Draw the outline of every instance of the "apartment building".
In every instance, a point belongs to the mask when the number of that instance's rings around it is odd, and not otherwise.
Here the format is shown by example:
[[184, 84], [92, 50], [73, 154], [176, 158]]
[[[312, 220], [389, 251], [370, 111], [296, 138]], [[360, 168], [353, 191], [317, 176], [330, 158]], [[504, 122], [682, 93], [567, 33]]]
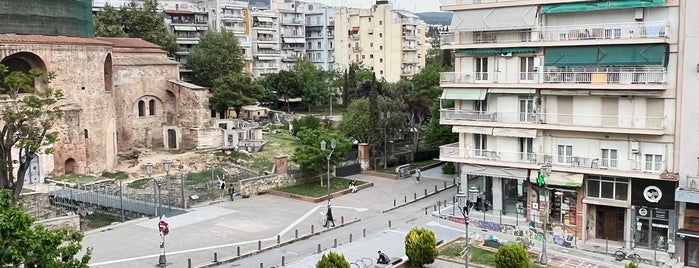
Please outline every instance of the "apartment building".
[[425, 40], [426, 24], [411, 12], [402, 10], [394, 10], [387, 0], [379, 0], [369, 9], [343, 8], [335, 8], [335, 54], [340, 56], [335, 57], [336, 65], [343, 70], [353, 63], [362, 64], [374, 71], [378, 79], [383, 78], [390, 82], [395, 82], [402, 78], [410, 79], [425, 66]]
[[279, 27], [281, 46], [281, 61], [280, 70], [291, 70], [298, 60], [305, 56], [305, 16], [300, 2], [287, 0], [270, 0], [271, 10], [279, 13]]
[[233, 33], [238, 38], [240, 47], [243, 51], [245, 62], [245, 69], [247, 73], [252, 73], [252, 63], [253, 59], [252, 54], [252, 42], [250, 34], [250, 11], [248, 7], [248, 2], [244, 1], [224, 0], [209, 0], [206, 5], [207, 9], [210, 13], [212, 18], [211, 21], [212, 28], [216, 30], [225, 30]]
[[252, 66], [252, 75], [258, 78], [270, 73], [279, 73], [281, 64], [279, 22], [279, 13], [271, 11], [253, 11], [251, 14], [252, 25], [251, 32], [253, 61]]
[[[175, 54], [175, 60], [181, 63], [183, 67], [187, 61], [187, 57], [191, 52], [192, 48], [198, 44], [200, 40], [206, 33], [209, 29], [209, 14], [204, 8], [195, 2], [177, 1], [161, 1], [159, 4], [165, 16], [166, 24], [170, 29], [174, 33], [179, 50]], [[184, 68], [180, 68], [180, 76], [183, 81], [191, 81], [193, 77], [191, 70]]]
[[301, 6], [305, 11], [305, 23], [306, 57], [318, 68], [322, 70], [332, 70], [334, 66], [334, 8], [318, 3], [302, 3]]
[[[546, 222], [549, 231], [576, 244], [609, 243], [609, 247], [645, 248], [687, 256], [678, 250], [684, 245], [676, 241], [678, 230], [677, 214], [683, 209], [675, 206], [675, 192], [682, 162], [694, 168], [684, 176], [696, 176], [697, 138], [686, 137], [693, 146], [688, 160], [681, 160], [677, 114], [683, 96], [697, 100], [697, 93], [679, 90], [678, 78], [682, 68], [690, 69], [695, 62], [684, 64], [682, 46], [696, 45], [697, 39], [684, 43], [680, 28], [698, 20], [685, 17], [690, 1], [662, 0], [548, 1], [442, 0], [441, 10], [454, 12], [452, 24], [442, 38], [442, 48], [455, 50], [455, 72], [442, 73], [440, 79], [443, 90], [440, 124], [451, 126], [459, 136], [459, 142], [440, 146], [440, 160], [457, 163], [462, 192], [475, 185], [491, 215], [524, 218], [541, 226]], [[682, 111], [692, 124], [686, 135], [696, 136], [697, 127], [696, 111]], [[683, 82], [696, 84], [696, 73]], [[699, 248], [699, 241], [689, 240], [690, 248]], [[543, 169], [544, 183], [540, 185], [536, 181]], [[692, 209], [699, 201], [694, 191]], [[694, 233], [685, 237], [699, 237]]]

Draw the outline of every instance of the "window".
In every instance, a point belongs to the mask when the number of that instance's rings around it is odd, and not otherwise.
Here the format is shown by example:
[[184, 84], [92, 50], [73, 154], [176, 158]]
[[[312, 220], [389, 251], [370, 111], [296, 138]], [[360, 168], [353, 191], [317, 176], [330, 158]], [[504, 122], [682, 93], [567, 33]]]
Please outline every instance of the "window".
[[486, 156], [485, 150], [486, 152], [487, 148], [487, 135], [481, 134], [474, 134], [474, 144], [475, 152], [474, 152], [476, 156]]
[[322, 49], [321, 42], [319, 42], [321, 41], [317, 42], [317, 47], [318, 49]]
[[616, 168], [617, 166], [617, 150], [615, 149], [601, 149], [602, 151], [600, 162], [600, 167], [607, 168]]
[[520, 60], [520, 80], [525, 81], [530, 81], [534, 80], [535, 71], [534, 68], [534, 57], [521, 57]]
[[519, 102], [519, 116], [520, 122], [531, 122], [534, 118], [535, 115], [534, 110], [534, 100], [530, 97], [520, 97]]
[[379, 37], [382, 38], [383, 37], [382, 33], [379, 33]]
[[333, 42], [330, 42], [329, 45], [329, 49], [333, 49]]
[[604, 32], [605, 35], [605, 39], [620, 39], [621, 37], [621, 29], [605, 29]]
[[361, 59], [365, 59], [365, 55], [360, 56], [363, 58]]
[[308, 5], [308, 10], [313, 10], [313, 5]]
[[370, 47], [373, 47], [373, 43], [374, 42], [370, 43]]
[[558, 155], [557, 162], [560, 163], [568, 163], [568, 164], [572, 163], [572, 145], [558, 145]]
[[625, 178], [621, 178], [603, 177], [592, 176], [587, 178], [587, 197], [602, 198], [624, 201], [628, 200], [629, 180]]
[[520, 161], [529, 162], [535, 162], [536, 160], [535, 156], [533, 153], [533, 138], [519, 138], [519, 159]]
[[151, 99], [149, 102], [149, 115], [154, 115], [156, 114], [156, 110], [155, 106], [156, 106], [155, 102], [156, 101]]
[[657, 172], [661, 171], [662, 166], [663, 162], [662, 155], [646, 154], [645, 155], [645, 159], [644, 172]]
[[380, 63], [383, 63], [383, 59], [381, 58], [379, 59]]
[[382, 25], [382, 21], [380, 19], [379, 24], [380, 25]]
[[487, 111], [487, 101], [485, 100], [476, 100], [472, 103], [474, 103], [474, 111], [479, 112], [483, 112]]
[[476, 70], [476, 80], [488, 80], [488, 72], [487, 74], [488, 68], [488, 59], [486, 58], [475, 58]]
[[141, 99], [138, 103], [138, 116], [141, 117], [145, 116], [145, 102], [142, 100]]
[[384, 71], [383, 73], [383, 70], [380, 70], [380, 75], [383, 75]]
[[372, 53], [371, 55], [370, 53], [369, 58], [372, 59], [374, 58]]
[[368, 21], [371, 22], [372, 20], [371, 16], [370, 18], [369, 16]]
[[383, 51], [383, 46], [382, 45], [379, 47], [381, 51], [382, 49]]
[[87, 138], [85, 139], [89, 138], [88, 130], [86, 129], [84, 129], [84, 138]]

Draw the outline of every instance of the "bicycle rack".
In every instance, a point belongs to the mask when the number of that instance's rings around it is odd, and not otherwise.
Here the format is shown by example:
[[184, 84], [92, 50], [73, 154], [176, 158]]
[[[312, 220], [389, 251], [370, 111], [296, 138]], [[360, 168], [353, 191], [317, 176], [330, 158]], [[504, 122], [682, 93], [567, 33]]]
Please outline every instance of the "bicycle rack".
[[367, 257], [363, 257], [363, 258], [350, 263], [350, 267], [353, 268], [355, 267], [360, 268], [367, 268], [372, 266], [373, 265], [373, 261], [372, 259]]

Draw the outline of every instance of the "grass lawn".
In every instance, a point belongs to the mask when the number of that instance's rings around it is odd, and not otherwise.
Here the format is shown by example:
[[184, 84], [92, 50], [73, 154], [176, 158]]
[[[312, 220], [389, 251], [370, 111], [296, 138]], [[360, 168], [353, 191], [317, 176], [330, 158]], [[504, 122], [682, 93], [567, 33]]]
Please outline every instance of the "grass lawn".
[[88, 183], [97, 181], [103, 178], [86, 175], [81, 174], [77, 174], [73, 173], [75, 174], [69, 174], [67, 175], [55, 176], [48, 179], [69, 183]]
[[114, 222], [121, 222], [121, 218], [109, 215], [95, 213], [90, 215], [85, 216], [85, 220], [89, 221], [89, 227], [90, 229], [94, 229], [110, 225]]
[[[242, 158], [245, 160], [249, 161], [251, 168], [258, 170], [271, 170], [273, 165], [273, 160], [275, 156], [280, 156], [285, 155], [291, 157], [294, 153], [296, 147], [300, 146], [300, 143], [296, 140], [298, 139], [287, 132], [289, 131], [282, 131], [276, 134], [266, 134], [263, 138], [268, 141], [261, 152], [256, 152], [250, 157]], [[295, 165], [290, 160], [289, 165]]]
[[[475, 247], [471, 247], [471, 256], [470, 260], [471, 262], [489, 266], [490, 267], [495, 267], [495, 252], [493, 252]], [[460, 240], [450, 244], [443, 248], [439, 252], [439, 257], [445, 257], [452, 260], [457, 261], [463, 262], [463, 258], [460, 254], [464, 247], [464, 240]], [[533, 262], [530, 265], [531, 268], [543, 268], [547, 267]]]
[[[325, 196], [327, 195], [327, 188], [326, 181], [323, 182], [323, 186], [321, 188], [320, 182], [320, 178], [318, 177], [314, 182], [275, 189], [276, 190], [283, 192], [291, 193], [315, 198]], [[335, 192], [347, 189], [349, 184], [351, 180], [343, 178], [338, 177], [334, 177], [330, 179], [330, 184], [331, 192]], [[366, 182], [361, 181], [357, 181], [357, 186], [365, 184]]]
[[129, 175], [125, 172], [121, 171], [111, 172], [105, 171], [100, 175], [105, 178], [110, 178], [118, 180], [128, 179], [129, 177]]

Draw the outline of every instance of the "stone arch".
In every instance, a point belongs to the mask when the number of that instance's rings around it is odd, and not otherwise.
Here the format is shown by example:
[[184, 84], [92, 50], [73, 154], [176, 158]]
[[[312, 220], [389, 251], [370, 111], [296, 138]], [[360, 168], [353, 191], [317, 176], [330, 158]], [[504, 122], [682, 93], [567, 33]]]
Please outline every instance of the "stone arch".
[[154, 99], [150, 99], [148, 103], [148, 114], [152, 116], [152, 115], [156, 115], [156, 101]]
[[[47, 69], [45, 64], [43, 60], [37, 55], [33, 53], [29, 52], [19, 52], [8, 56], [0, 60], [0, 64], [4, 65], [8, 68], [10, 72], [17, 71], [26, 73], [33, 69], [38, 69], [46, 73]], [[35, 80], [33, 87], [39, 86]]]
[[110, 52], [106, 57], [104, 63], [103, 69], [104, 83], [104, 90], [108, 92], [112, 92], [113, 82], [113, 71], [112, 56]]
[[138, 103], [138, 116], [141, 117], [145, 116], [145, 101], [143, 100], [139, 100]]
[[65, 161], [64, 166], [64, 173], [67, 174], [72, 174], [76, 172], [76, 168], [77, 168], [76, 162], [74, 158], [69, 158]]

